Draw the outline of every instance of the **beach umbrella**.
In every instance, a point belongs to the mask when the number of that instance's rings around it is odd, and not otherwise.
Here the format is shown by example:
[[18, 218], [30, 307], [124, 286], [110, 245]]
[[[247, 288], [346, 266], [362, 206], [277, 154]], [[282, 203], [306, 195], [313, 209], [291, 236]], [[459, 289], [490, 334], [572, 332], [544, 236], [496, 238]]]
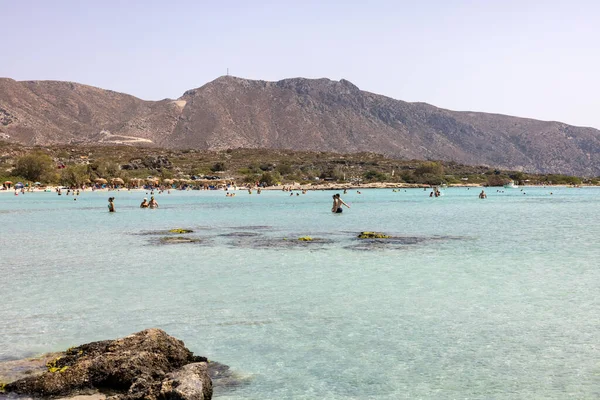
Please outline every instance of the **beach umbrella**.
[[39, 182], [35, 182], [34, 184], [35, 186], [39, 186], [43, 183]]
[[11, 181], [5, 181], [4, 184], [7, 185], [11, 185], [14, 183]]
[[165, 184], [172, 184], [174, 181], [171, 179], [164, 179], [163, 182]]
[[97, 178], [96, 180], [95, 178], [95, 183], [102, 184], [108, 183], [107, 182], [107, 180], [102, 178]]
[[125, 183], [123, 179], [119, 178], [113, 178], [112, 181], [113, 184], [123, 184]]
[[16, 189], [21, 188], [25, 187], [24, 186], [22, 182], [18, 182], [15, 186]]

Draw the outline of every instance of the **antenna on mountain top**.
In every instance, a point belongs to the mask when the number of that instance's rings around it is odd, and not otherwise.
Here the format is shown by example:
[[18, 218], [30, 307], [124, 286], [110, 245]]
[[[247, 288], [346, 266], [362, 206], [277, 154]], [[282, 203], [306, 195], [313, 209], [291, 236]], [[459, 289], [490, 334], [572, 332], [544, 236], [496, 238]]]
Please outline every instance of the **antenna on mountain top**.
[[229, 68], [227, 68], [227, 76], [229, 76]]

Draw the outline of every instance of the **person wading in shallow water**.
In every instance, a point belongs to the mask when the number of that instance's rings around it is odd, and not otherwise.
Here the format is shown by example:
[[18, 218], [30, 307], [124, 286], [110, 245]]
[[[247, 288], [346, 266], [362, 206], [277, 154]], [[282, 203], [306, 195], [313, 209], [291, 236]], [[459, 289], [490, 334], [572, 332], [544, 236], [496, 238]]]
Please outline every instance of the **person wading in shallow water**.
[[350, 208], [350, 206], [344, 202], [341, 198], [339, 193], [332, 196], [333, 197], [333, 201], [332, 212], [335, 213], [341, 213], [343, 212], [342, 205], [347, 206], [345, 207]]
[[150, 201], [148, 204], [148, 208], [153, 209], [158, 208], [158, 204], [154, 198], [154, 196], [151, 196]]
[[109, 197], [108, 202], [109, 202], [108, 207], [109, 212], [115, 212], [114, 197]]

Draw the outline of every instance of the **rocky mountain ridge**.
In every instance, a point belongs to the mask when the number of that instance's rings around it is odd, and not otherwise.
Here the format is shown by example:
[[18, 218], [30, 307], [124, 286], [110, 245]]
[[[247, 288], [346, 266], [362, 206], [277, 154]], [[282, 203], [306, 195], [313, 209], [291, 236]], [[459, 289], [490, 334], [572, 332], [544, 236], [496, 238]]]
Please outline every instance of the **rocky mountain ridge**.
[[0, 138], [28, 145], [77, 144], [120, 144], [217, 150], [231, 148], [267, 148], [315, 151], [354, 152], [368, 151], [404, 159], [435, 159], [544, 173], [561, 173], [594, 176], [600, 175], [600, 131], [592, 128], [577, 127], [554, 121], [542, 121], [487, 113], [450, 111], [424, 103], [410, 103], [363, 91], [347, 80], [312, 79], [296, 78], [273, 82], [250, 80], [226, 76], [186, 92], [177, 100], [145, 101], [129, 95], [69, 82], [45, 81], [17, 81], [0, 77]]

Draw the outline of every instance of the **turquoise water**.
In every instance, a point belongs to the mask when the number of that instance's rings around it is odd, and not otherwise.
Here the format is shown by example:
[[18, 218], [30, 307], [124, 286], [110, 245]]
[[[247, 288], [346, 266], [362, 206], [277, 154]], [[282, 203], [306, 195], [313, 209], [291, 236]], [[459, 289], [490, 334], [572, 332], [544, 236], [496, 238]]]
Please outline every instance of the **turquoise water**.
[[[300, 196], [264, 191], [259, 195], [240, 191], [235, 198], [226, 198], [222, 191], [157, 194], [160, 210], [137, 209], [145, 192], [84, 193], [77, 199], [52, 193], [0, 194], [0, 359], [17, 358], [92, 341], [123, 336], [150, 327], [158, 327], [183, 340], [192, 351], [229, 365], [248, 383], [235, 389], [216, 391], [219, 399], [567, 399], [600, 398], [600, 188], [527, 188], [499, 193], [489, 188], [486, 201], [476, 198], [480, 189], [450, 188], [442, 198], [429, 198], [424, 190], [363, 190], [361, 196], [352, 190], [342, 198], [352, 206], [341, 215], [330, 214], [332, 192], [311, 192]], [[180, 227], [194, 229], [201, 243], [161, 245], [153, 231]], [[391, 243], [367, 243], [354, 239], [358, 231], [379, 230], [401, 238]], [[306, 234], [324, 241], [304, 244], [294, 239]], [[117, 213], [107, 213], [107, 196], [114, 195]]]

